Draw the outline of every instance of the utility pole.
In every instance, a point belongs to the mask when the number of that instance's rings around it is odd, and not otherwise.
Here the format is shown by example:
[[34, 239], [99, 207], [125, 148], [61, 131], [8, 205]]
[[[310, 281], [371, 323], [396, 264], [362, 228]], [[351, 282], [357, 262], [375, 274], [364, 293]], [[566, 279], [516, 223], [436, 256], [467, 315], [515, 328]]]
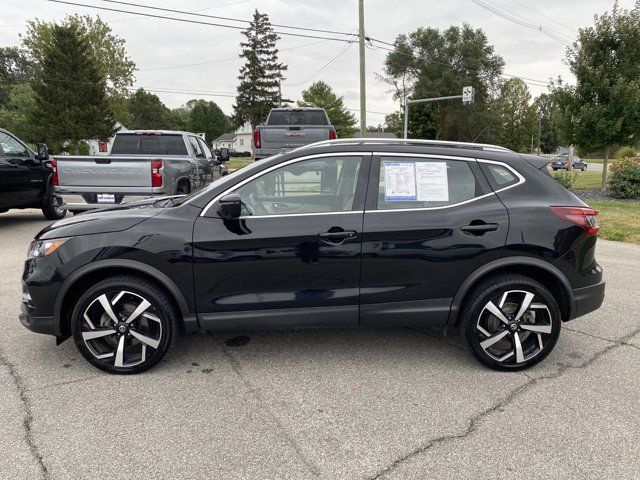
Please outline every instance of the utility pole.
[[360, 91], [360, 123], [361, 137], [365, 137], [367, 128], [366, 121], [366, 90], [365, 67], [365, 42], [364, 19], [364, 0], [359, 0], [359, 47]]
[[541, 155], [541, 116], [538, 116], [538, 130], [537, 149], [537, 155]]

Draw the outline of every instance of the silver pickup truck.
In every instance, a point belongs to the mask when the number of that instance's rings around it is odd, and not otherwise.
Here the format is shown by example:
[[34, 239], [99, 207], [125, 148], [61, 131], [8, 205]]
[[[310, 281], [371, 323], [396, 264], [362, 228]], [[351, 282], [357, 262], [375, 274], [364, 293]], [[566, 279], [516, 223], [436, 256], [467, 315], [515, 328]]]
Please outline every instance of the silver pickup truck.
[[54, 191], [62, 199], [63, 207], [73, 212], [115, 205], [148, 197], [187, 194], [202, 187], [222, 175], [226, 174], [226, 169], [221, 160], [215, 158], [210, 149], [200, 136], [188, 132], [166, 131], [132, 131], [117, 132], [109, 155], [95, 156], [56, 156], [51, 162], [55, 170], [53, 181]]
[[254, 153], [255, 159], [258, 160], [286, 151], [316, 142], [336, 138], [336, 130], [332, 125], [325, 110], [320, 108], [277, 108], [271, 110], [264, 125], [257, 126], [253, 133]]

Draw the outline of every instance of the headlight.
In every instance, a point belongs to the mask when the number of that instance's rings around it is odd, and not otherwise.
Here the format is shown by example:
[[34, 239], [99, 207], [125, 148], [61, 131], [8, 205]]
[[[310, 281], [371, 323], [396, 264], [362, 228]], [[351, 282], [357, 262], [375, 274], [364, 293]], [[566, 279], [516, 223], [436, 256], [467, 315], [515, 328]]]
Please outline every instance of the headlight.
[[42, 240], [38, 240], [31, 243], [29, 248], [27, 258], [36, 258], [43, 257], [49, 255], [57, 250], [57, 249], [70, 239], [68, 238], [58, 238], [60, 239]]

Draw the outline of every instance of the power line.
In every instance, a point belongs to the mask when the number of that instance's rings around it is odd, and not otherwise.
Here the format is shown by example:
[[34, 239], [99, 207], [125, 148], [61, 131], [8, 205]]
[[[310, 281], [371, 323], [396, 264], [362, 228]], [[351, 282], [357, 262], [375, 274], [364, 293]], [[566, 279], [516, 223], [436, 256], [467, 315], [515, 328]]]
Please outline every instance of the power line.
[[[153, 71], [186, 67], [206, 65], [207, 64], [212, 64], [223, 63], [235, 60], [239, 60], [243, 57], [237, 56], [225, 59], [202, 62], [186, 64], [158, 67], [147, 68], [141, 69], [135, 69], [140, 72], [149, 71]], [[320, 40], [322, 41], [308, 43], [287, 48], [279, 49], [280, 52], [285, 51], [316, 45], [327, 42], [327, 40]]]
[[[159, 7], [117, 0], [102, 0], [103, 2], [128, 6], [133, 7], [145, 8], [151, 10], [160, 11], [207, 18], [237, 22], [247, 23], [251, 23], [250, 20], [228, 17], [204, 14], [199, 13]], [[322, 33], [344, 35], [350, 35], [349, 33], [329, 30], [278, 24], [274, 24], [270, 24], [275, 27]]]
[[[234, 2], [203, 8], [189, 11], [192, 13], [200, 12], [214, 9], [246, 3], [253, 0], [242, 0]], [[107, 23], [114, 23], [131, 22], [133, 21], [144, 20], [139, 18], [132, 18], [123, 18], [109, 19]]]
[[[162, 19], [179, 22], [186, 23], [212, 26], [243, 31], [247, 28], [232, 25], [209, 22], [170, 17], [147, 13], [98, 6], [78, 3], [61, 0], [46, 0], [50, 2], [100, 10], [131, 14], [145, 17]], [[274, 31], [274, 33], [278, 35], [327, 40], [343, 42], [343, 43], [350, 42], [347, 39], [339, 38], [288, 32]]]
[[574, 35], [576, 34], [576, 30], [559, 21], [558, 21], [551, 17], [530, 7], [527, 5], [517, 0], [512, 0], [513, 2], [534, 13], [549, 20], [558, 25], [562, 27], [566, 30], [570, 32]]
[[530, 29], [538, 31], [560, 44], [567, 45], [569, 43], [564, 35], [540, 25], [533, 23], [521, 17], [516, 16], [499, 9], [499, 8], [481, 0], [471, 0], [473, 3], [511, 22]]

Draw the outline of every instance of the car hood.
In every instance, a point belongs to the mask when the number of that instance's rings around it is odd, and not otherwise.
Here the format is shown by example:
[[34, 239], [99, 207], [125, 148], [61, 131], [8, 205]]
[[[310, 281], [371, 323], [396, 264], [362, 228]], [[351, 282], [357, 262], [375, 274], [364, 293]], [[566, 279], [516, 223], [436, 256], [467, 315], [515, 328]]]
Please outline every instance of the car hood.
[[50, 225], [39, 232], [35, 239], [46, 239], [116, 232], [125, 230], [161, 213], [164, 209], [161, 205], [171, 197], [156, 198], [134, 202], [112, 208], [96, 210], [66, 218]]

